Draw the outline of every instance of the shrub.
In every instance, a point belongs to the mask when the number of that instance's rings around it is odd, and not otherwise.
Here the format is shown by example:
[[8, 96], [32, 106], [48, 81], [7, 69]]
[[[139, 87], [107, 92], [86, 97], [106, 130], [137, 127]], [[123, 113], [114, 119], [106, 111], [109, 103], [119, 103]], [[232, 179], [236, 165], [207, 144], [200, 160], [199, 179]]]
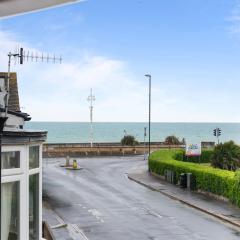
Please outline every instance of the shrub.
[[173, 135], [171, 136], [169, 136], [165, 138], [165, 144], [172, 145], [177, 145], [181, 144], [181, 143], [177, 137]]
[[121, 140], [121, 143], [122, 145], [126, 145], [131, 146], [139, 144], [137, 140], [136, 140], [134, 136], [130, 135], [128, 135], [124, 136]]
[[179, 161], [174, 159], [176, 155], [182, 152], [182, 150], [160, 150], [152, 153], [149, 158], [149, 167], [151, 171], [155, 173], [160, 175], [164, 175], [165, 170], [170, 170], [175, 172], [178, 178], [181, 173], [192, 173], [196, 180], [196, 189], [204, 191], [209, 192], [226, 197], [233, 203], [240, 207], [240, 174], [237, 170], [236, 174], [231, 171], [214, 168], [213, 167], [199, 164]]
[[230, 197], [231, 202], [232, 202], [238, 206], [240, 206], [240, 172], [238, 169], [235, 173], [235, 180], [231, 191], [233, 192], [231, 194]]
[[211, 165], [214, 167], [222, 169], [231, 170], [235, 171], [236, 169], [240, 167], [240, 147], [233, 142], [234, 141], [228, 141], [230, 142], [221, 143], [217, 145], [214, 149], [212, 157]]
[[178, 150], [180, 151], [176, 153], [174, 157], [175, 160], [187, 162], [202, 163], [210, 163], [213, 155], [213, 150], [202, 150], [202, 153], [200, 157], [196, 156], [186, 157], [185, 155], [185, 151], [183, 150]]

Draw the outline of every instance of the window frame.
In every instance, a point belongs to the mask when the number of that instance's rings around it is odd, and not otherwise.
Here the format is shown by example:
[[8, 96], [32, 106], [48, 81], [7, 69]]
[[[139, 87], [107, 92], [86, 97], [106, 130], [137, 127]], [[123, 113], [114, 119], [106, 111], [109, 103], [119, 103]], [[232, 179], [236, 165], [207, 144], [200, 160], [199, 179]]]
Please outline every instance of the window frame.
[[[34, 143], [36, 144], [32, 144], [28, 145], [27, 154], [27, 159], [29, 159], [29, 161], [27, 161], [27, 168], [26, 168], [28, 173], [27, 176], [27, 181], [28, 193], [26, 203], [27, 201], [27, 220], [28, 218], [27, 225], [27, 239], [29, 239], [29, 199], [29, 177], [32, 175], [38, 174], [39, 176], [39, 216], [39, 239], [42, 239], [42, 234], [41, 236], [42, 230], [42, 144], [38, 143]], [[38, 168], [36, 168], [30, 169], [29, 166], [30, 160], [29, 155], [30, 151], [30, 147], [35, 147], [33, 146], [38, 146], [39, 148], [39, 164]]]
[[2, 148], [2, 152], [14, 152], [19, 151], [20, 153], [20, 160], [19, 158], [20, 163], [20, 167], [18, 168], [16, 168], [2, 169], [2, 177], [6, 176], [19, 175], [24, 173], [24, 167], [26, 160], [26, 152], [24, 147], [22, 146], [3, 146]]
[[20, 234], [19, 232], [20, 239], [27, 239], [26, 236], [25, 225], [26, 227], [26, 211], [24, 211], [26, 208], [25, 195], [24, 197], [26, 190], [26, 183], [24, 175], [15, 175], [13, 176], [6, 176], [2, 178], [2, 180], [1, 184], [7, 183], [18, 182], [19, 182], [19, 217], [19, 228]]
[[[19, 228], [20, 232], [20, 240], [29, 240], [29, 179], [30, 175], [39, 174], [39, 240], [43, 239], [41, 234], [42, 232], [42, 142], [36, 142], [35, 143], [23, 145], [18, 145], [14, 146], [8, 145], [2, 146], [2, 152], [20, 151], [20, 168], [8, 169], [2, 170], [1, 182], [4, 183], [20, 181], [20, 200], [19, 198], [20, 204], [20, 224]], [[29, 169], [29, 150], [31, 146], [39, 146], [39, 168]]]
[[[36, 172], [32, 170], [40, 169], [41, 167], [41, 161], [40, 163], [41, 157], [41, 146], [38, 144], [31, 144], [30, 146], [29, 144], [28, 155], [28, 160], [29, 158], [28, 164], [29, 174], [33, 174], [30, 172]], [[30, 148], [32, 147], [38, 147], [39, 154], [37, 155], [39, 156], [38, 163], [39, 166], [38, 167], [30, 168]]]

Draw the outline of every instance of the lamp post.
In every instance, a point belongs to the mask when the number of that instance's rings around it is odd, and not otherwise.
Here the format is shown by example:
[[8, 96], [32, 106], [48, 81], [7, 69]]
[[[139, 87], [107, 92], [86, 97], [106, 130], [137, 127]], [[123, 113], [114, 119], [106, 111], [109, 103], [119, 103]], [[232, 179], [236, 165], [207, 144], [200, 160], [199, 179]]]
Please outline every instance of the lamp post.
[[95, 101], [95, 97], [92, 92], [92, 88], [91, 88], [89, 97], [87, 99], [90, 103], [89, 110], [90, 108], [90, 143], [92, 149], [93, 146], [93, 101]]
[[149, 136], [148, 143], [148, 156], [150, 155], [151, 147], [151, 76], [150, 74], [146, 74], [145, 77], [147, 77], [149, 81], [149, 119], [148, 126], [149, 124], [148, 129], [148, 138]]

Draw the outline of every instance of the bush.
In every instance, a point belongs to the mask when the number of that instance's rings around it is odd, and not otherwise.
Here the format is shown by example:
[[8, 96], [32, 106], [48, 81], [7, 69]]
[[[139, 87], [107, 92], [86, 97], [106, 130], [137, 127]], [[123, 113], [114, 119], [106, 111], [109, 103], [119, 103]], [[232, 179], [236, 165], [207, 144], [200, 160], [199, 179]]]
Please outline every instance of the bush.
[[185, 151], [183, 150], [178, 150], [180, 151], [176, 153], [174, 157], [175, 160], [187, 162], [202, 163], [210, 163], [213, 155], [213, 150], [202, 150], [202, 153], [200, 157], [196, 156], [186, 157], [185, 155]]
[[239, 170], [235, 172], [235, 179], [234, 184], [232, 188], [232, 195], [231, 193], [230, 198], [231, 202], [235, 203], [238, 206], [240, 206], [240, 172]]
[[214, 149], [212, 158], [211, 165], [214, 167], [222, 169], [231, 170], [235, 171], [236, 169], [240, 167], [240, 147], [233, 142], [234, 141], [228, 141], [230, 142], [221, 143], [217, 145]]
[[124, 136], [121, 140], [121, 144], [124, 145], [133, 146], [139, 144], [137, 140], [136, 140], [134, 136], [130, 135], [128, 135]]
[[172, 145], [177, 145], [181, 144], [181, 143], [177, 137], [173, 135], [171, 136], [169, 136], [165, 138], [165, 144]]
[[170, 170], [175, 172], [179, 180], [180, 173], [192, 173], [196, 180], [196, 189], [200, 190], [223, 196], [229, 199], [233, 203], [240, 207], [240, 173], [238, 172], [235, 173], [231, 171], [213, 168], [214, 167], [194, 163], [178, 161], [174, 159], [176, 155], [181, 154], [182, 150], [178, 150], [160, 150], [152, 153], [149, 158], [149, 167], [151, 171], [155, 173], [160, 175], [164, 175], [165, 170]]

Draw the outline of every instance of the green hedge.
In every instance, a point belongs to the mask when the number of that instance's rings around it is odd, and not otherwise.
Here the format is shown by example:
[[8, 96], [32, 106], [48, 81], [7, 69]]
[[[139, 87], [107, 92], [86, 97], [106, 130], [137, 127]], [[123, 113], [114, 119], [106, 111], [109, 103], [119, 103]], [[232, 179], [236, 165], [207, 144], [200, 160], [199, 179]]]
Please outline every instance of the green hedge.
[[191, 156], [193, 157], [187, 157], [185, 156], [185, 152], [184, 150], [180, 150], [175, 154], [174, 158], [175, 160], [187, 162], [202, 163], [209, 163], [211, 162], [211, 158], [213, 154], [213, 150], [202, 150], [202, 154], [201, 157]]
[[191, 173], [195, 176], [196, 180], [196, 185], [197, 189], [223, 196], [229, 199], [233, 203], [240, 206], [240, 173], [237, 177], [234, 172], [225, 170], [218, 169], [208, 166], [195, 163], [186, 162], [175, 160], [175, 157], [180, 155], [182, 151], [177, 149], [173, 150], [164, 149], [152, 153], [149, 158], [149, 167], [151, 171], [155, 173], [160, 175], [164, 175], [165, 170], [171, 170], [175, 172], [178, 178], [181, 173]]

